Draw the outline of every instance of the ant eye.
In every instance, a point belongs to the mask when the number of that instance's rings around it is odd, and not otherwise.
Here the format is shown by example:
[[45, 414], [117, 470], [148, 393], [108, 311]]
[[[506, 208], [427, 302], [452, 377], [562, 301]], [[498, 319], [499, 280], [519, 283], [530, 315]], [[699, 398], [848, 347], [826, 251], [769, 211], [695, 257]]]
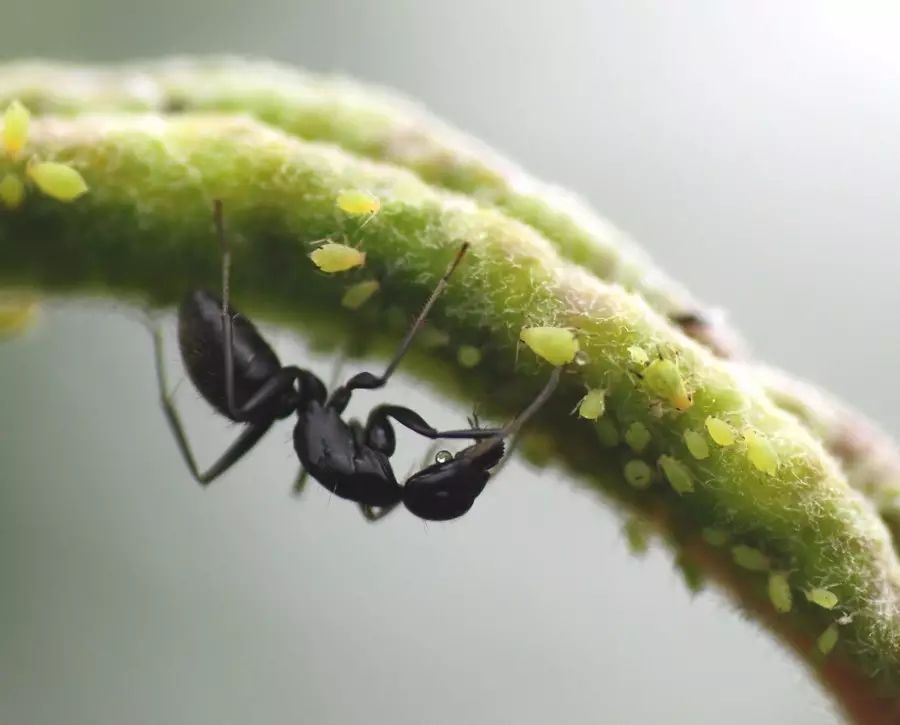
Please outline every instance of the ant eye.
[[443, 464], [448, 462], [452, 459], [452, 455], [449, 451], [445, 450], [440, 450], [435, 456], [435, 462], [439, 464]]

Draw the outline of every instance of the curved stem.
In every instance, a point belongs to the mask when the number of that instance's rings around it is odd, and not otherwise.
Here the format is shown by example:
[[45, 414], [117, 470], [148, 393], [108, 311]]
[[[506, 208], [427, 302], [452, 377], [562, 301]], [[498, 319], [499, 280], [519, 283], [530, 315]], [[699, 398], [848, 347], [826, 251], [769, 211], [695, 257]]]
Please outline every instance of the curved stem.
[[[699, 314], [699, 319], [682, 325], [682, 330], [723, 356], [732, 356], [741, 346], [733, 332], [659, 269], [618, 230], [571, 195], [533, 179], [510, 162], [393, 93], [364, 86], [346, 79], [321, 77], [269, 62], [227, 57], [203, 59], [187, 58], [99, 67], [42, 62], [0, 63], [0, 106], [18, 98], [39, 112], [72, 113], [103, 110], [188, 111], [240, 111], [302, 138], [333, 143], [355, 154], [408, 168], [429, 183], [467, 195], [533, 227], [555, 245], [562, 256], [585, 267], [600, 278], [642, 295], [649, 305], [664, 315], [686, 319]], [[900, 451], [890, 439], [848, 406], [780, 373], [763, 375], [769, 394], [808, 425], [844, 467], [852, 486], [859, 488], [878, 507], [900, 547], [900, 504], [896, 504], [900, 477]]]
[[[244, 117], [83, 116], [70, 120], [35, 121], [32, 151], [76, 166], [88, 181], [91, 193], [68, 205], [32, 193], [18, 210], [0, 214], [0, 276], [5, 283], [52, 289], [107, 290], [170, 303], [187, 288], [215, 280], [219, 260], [209, 218], [210, 199], [221, 198], [225, 204], [235, 261], [235, 289], [259, 307], [302, 318], [307, 333], [337, 340], [361, 321], [385, 342], [400, 337], [405, 313], [414, 313], [464, 238], [472, 249], [436, 308], [435, 318], [455, 344], [480, 344], [483, 362], [474, 370], [460, 369], [441, 354], [420, 352], [418, 373], [447, 390], [488, 391], [493, 412], [510, 415], [534, 394], [547, 372], [523, 352], [513, 364], [518, 331], [524, 326], [559, 325], [576, 328], [588, 362], [572, 371], [531, 429], [533, 461], [564, 463], [609, 494], [664, 523], [679, 547], [717, 560], [738, 600], [751, 604], [767, 588], [768, 572], [741, 568], [748, 546], [763, 554], [764, 569], [789, 572], [794, 607], [777, 618], [777, 631], [830, 682], [839, 672], [854, 680], [858, 700], [896, 702], [900, 645], [900, 567], [883, 524], [804, 426], [772, 404], [752, 377], [689, 340], [646, 305], [644, 299], [601, 281], [560, 257], [555, 247], [529, 227], [465, 198], [432, 188], [406, 170], [361, 160], [332, 147], [303, 142]], [[586, 386], [607, 388], [607, 413], [600, 424], [622, 431], [639, 422], [651, 435], [642, 455], [602, 447], [596, 424], [568, 415]], [[348, 236], [368, 253], [366, 266], [348, 276], [323, 276], [307, 259], [308, 242], [331, 235]], [[339, 303], [349, 281], [379, 277], [386, 300], [403, 311], [396, 326], [391, 311], [373, 304], [354, 314]], [[662, 455], [679, 464], [678, 494], [660, 474], [646, 490], [629, 487], [621, 466], [638, 457], [653, 466]], [[668, 360], [694, 401], [688, 406], [670, 396], [647, 367], [635, 370], [634, 348]], [[334, 199], [345, 189], [365, 188], [380, 196], [381, 212], [364, 226], [340, 213]], [[709, 457], [696, 459], [685, 445], [684, 432], [704, 433], [708, 415], [726, 421], [738, 435], [737, 443], [721, 448], [708, 438]], [[821, 631], [841, 619], [838, 647], [823, 661], [806, 647]], [[834, 592], [839, 606], [830, 611], [806, 602], [802, 592], [818, 588]], [[700, 540], [701, 529], [724, 531], [731, 549], [722, 554]]]

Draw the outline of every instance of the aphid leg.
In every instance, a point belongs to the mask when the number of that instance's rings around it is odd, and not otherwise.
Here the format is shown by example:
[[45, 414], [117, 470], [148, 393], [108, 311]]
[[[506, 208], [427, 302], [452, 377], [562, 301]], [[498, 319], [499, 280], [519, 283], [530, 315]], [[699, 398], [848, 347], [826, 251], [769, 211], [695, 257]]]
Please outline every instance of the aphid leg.
[[435, 303], [447, 286], [449, 280], [461, 261], [468, 249], [468, 243], [463, 243], [456, 254], [417, 317], [408, 331], [382, 375], [377, 376], [369, 372], [362, 372], [355, 375], [343, 386], [335, 390], [328, 404], [341, 411], [346, 407], [353, 389], [376, 389], [385, 385], [409, 349], [416, 335], [419, 331]]
[[206, 472], [200, 472], [190, 446], [181, 420], [168, 389], [166, 378], [161, 334], [158, 325], [151, 329], [153, 339], [156, 374], [161, 404], [169, 426], [184, 461], [195, 480], [205, 486], [223, 473], [253, 448], [272, 425], [273, 419], [248, 425], [216, 462]]

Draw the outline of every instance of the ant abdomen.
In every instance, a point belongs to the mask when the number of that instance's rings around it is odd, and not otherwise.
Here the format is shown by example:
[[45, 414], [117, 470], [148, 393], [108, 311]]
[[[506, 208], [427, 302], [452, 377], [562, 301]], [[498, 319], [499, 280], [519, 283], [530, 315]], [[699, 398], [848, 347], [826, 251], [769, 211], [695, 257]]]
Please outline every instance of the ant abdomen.
[[[217, 296], [202, 290], [195, 290], [185, 296], [178, 310], [178, 337], [182, 358], [189, 377], [202, 396], [219, 412], [232, 420], [239, 420], [230, 410], [227, 397], [225, 364], [222, 352], [225, 334], [222, 319], [222, 301]], [[248, 400], [282, 369], [279, 359], [252, 322], [231, 307], [233, 350], [232, 357], [233, 363], [234, 409], [239, 411]], [[255, 411], [254, 417], [282, 418], [293, 412], [287, 400], [273, 400], [274, 407]]]

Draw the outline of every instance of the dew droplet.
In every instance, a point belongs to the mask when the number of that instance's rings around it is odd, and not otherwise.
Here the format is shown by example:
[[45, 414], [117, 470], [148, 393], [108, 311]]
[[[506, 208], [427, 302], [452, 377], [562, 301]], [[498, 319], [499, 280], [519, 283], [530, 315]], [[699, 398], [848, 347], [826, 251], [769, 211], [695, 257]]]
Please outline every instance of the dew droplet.
[[435, 459], [436, 464], [444, 464], [449, 462], [453, 457], [450, 451], [444, 450], [436, 452]]

